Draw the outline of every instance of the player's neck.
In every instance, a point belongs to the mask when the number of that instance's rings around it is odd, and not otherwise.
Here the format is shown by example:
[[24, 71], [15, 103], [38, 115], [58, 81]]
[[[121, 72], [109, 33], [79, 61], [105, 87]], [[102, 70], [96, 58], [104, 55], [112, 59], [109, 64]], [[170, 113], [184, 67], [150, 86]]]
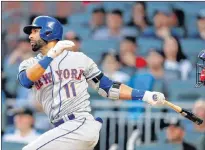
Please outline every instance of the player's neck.
[[57, 41], [49, 41], [51, 42], [47, 42], [49, 43], [43, 47], [42, 47], [41, 51], [42, 55], [46, 55], [48, 51], [56, 45]]
[[30, 128], [26, 129], [20, 130], [20, 135], [23, 137], [27, 136], [30, 132], [31, 134], [32, 128]]

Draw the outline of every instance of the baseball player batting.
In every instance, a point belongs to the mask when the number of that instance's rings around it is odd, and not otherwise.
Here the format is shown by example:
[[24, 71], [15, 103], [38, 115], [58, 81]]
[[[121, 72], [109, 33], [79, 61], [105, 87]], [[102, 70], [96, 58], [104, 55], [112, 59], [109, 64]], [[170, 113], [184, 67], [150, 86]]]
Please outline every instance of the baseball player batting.
[[40, 16], [35, 18], [31, 25], [24, 27], [23, 31], [29, 35], [30, 43], [33, 51], [40, 53], [36, 56], [25, 60], [20, 64], [19, 69], [18, 79], [21, 85], [25, 87], [33, 90], [35, 97], [41, 104], [50, 121], [55, 127], [42, 135], [36, 140], [24, 147], [23, 150], [93, 150], [99, 138], [99, 134], [102, 124], [102, 118], [95, 118], [90, 114], [91, 110], [89, 98], [90, 96], [87, 90], [89, 84], [92, 87], [103, 97], [115, 100], [121, 99], [122, 100], [142, 100], [152, 105], [160, 105], [164, 103], [165, 98], [163, 94], [158, 92], [145, 91], [134, 89], [118, 82], [114, 82], [104, 75], [98, 68], [94, 61], [81, 52], [75, 52], [69, 51], [75, 44], [71, 41], [62, 41], [63, 28], [60, 22], [54, 18], [47, 16]]

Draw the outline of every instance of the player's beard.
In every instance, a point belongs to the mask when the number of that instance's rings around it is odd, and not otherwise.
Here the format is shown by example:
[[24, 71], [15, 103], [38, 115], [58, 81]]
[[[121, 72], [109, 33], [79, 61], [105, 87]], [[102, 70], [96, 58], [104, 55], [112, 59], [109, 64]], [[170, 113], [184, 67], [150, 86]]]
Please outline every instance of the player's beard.
[[30, 46], [32, 46], [32, 50], [35, 52], [39, 50], [48, 43], [42, 39], [39, 39], [39, 40], [35, 42], [36, 43]]

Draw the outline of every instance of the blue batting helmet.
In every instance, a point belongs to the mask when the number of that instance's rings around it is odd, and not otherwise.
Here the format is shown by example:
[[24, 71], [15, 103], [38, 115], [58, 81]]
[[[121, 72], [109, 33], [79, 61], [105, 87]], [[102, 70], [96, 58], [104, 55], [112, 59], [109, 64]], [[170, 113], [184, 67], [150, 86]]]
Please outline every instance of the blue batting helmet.
[[58, 40], [62, 40], [63, 30], [63, 28], [60, 22], [56, 19], [52, 17], [46, 16], [39, 16], [37, 17], [33, 20], [32, 25], [25, 26], [23, 30], [26, 34], [30, 34], [32, 29], [34, 28], [38, 28], [42, 29], [40, 31], [40, 36], [43, 40], [47, 41]]

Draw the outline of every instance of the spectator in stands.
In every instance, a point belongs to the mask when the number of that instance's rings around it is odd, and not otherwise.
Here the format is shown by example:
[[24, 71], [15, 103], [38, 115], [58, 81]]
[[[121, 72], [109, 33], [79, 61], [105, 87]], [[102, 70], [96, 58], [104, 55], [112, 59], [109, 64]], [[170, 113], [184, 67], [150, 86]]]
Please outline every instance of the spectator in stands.
[[[205, 99], [200, 99], [196, 101], [194, 105], [193, 112], [199, 117], [204, 120], [205, 120]], [[199, 132], [205, 133], [205, 121], [200, 125], [193, 124], [196, 126], [194, 126], [196, 131]]]
[[160, 79], [164, 78], [164, 64], [165, 58], [164, 53], [163, 51], [152, 48], [149, 51], [148, 55], [146, 59], [148, 70], [155, 78], [156, 79]]
[[205, 40], [205, 9], [204, 9], [200, 10], [200, 11], [197, 17], [197, 24], [199, 36], [201, 39]]
[[205, 148], [205, 99], [203, 98], [198, 100], [197, 100], [194, 105], [193, 110], [194, 113], [199, 117], [204, 120], [202, 124], [200, 125], [198, 125], [194, 124], [194, 131], [198, 133], [201, 133], [201, 136], [199, 141], [197, 141], [197, 146], [198, 150], [204, 150]]
[[131, 22], [128, 23], [128, 26], [132, 26], [135, 27], [140, 31], [144, 31], [144, 29], [148, 27], [151, 24], [148, 21], [146, 14], [146, 7], [145, 2], [141, 1], [137, 2], [135, 2], [135, 3], [132, 10], [132, 18]]
[[14, 49], [10, 55], [6, 56], [3, 63], [3, 67], [6, 78], [5, 85], [5, 90], [7, 97], [8, 97], [12, 98], [16, 96], [16, 91], [19, 85], [17, 82], [16, 77], [16, 76], [18, 73], [18, 69], [20, 62], [21, 62], [26, 59], [27, 59], [32, 56], [32, 51], [30, 51], [30, 44], [28, 40], [26, 39], [20, 39], [18, 40], [18, 44], [16, 48], [17, 49]]
[[180, 27], [184, 28], [184, 26], [185, 16], [183, 11], [179, 9], [173, 9], [173, 12], [169, 18], [169, 26], [172, 27]]
[[153, 18], [154, 23], [154, 27], [146, 28], [146, 31], [145, 29], [142, 35], [148, 37], [154, 37], [161, 38], [163, 39], [171, 34], [170, 32], [169, 23], [169, 18], [171, 15], [171, 13], [168, 9], [167, 11], [163, 10], [157, 10], [154, 14], [154, 20]]
[[137, 55], [137, 51], [136, 38], [127, 36], [121, 41], [120, 46], [120, 59], [122, 63], [125, 70], [126, 70], [125, 72], [129, 73], [131, 76], [134, 72], [135, 74], [136, 69], [140, 69], [145, 67], [146, 66], [146, 62], [144, 58], [140, 56]]
[[167, 87], [171, 80], [176, 79], [178, 79], [178, 75], [177, 77], [174, 73], [174, 75], [169, 72], [167, 73], [165, 69], [164, 68], [165, 56], [163, 51], [156, 48], [150, 48], [148, 54], [146, 58], [147, 66], [147, 68], [146, 69], [142, 69], [137, 73], [142, 73], [147, 74], [145, 73], [151, 74], [154, 78], [155, 80], [152, 88], [165, 94], [166, 97], [168, 94]]
[[119, 55], [114, 52], [110, 51], [112, 52], [107, 52], [103, 53], [101, 60], [102, 69], [105, 75], [109, 77], [111, 79], [115, 81], [122, 82], [122, 83], [126, 83], [129, 79], [130, 78], [129, 75], [121, 71], [119, 71], [119, 70], [121, 66]]
[[153, 18], [154, 23], [154, 27], [150, 27], [146, 28], [142, 34], [142, 36], [149, 37], [151, 37], [163, 39], [163, 40], [171, 35], [174, 36], [179, 37], [183, 36], [176, 30], [172, 29], [172, 28], [171, 24], [176, 20], [173, 21], [172, 17], [173, 13], [171, 10], [157, 10], [154, 14], [154, 20]]
[[180, 72], [181, 79], [183, 80], [187, 80], [190, 72], [192, 68], [191, 62], [187, 59], [186, 55], [184, 54], [182, 50], [181, 45], [178, 39], [174, 37], [169, 37], [164, 40], [163, 49], [165, 55], [165, 59], [164, 68], [167, 70], [173, 71]]
[[77, 35], [75, 34], [77, 33], [71, 32], [67, 32], [65, 36], [65, 40], [70, 40], [74, 42], [75, 44], [74, 48], [73, 46], [72, 49], [72, 50], [76, 52], [80, 51], [81, 43], [81, 38]]
[[92, 13], [92, 17], [90, 21], [90, 25], [92, 32], [94, 32], [99, 29], [105, 26], [105, 16], [106, 14], [104, 9], [102, 8], [98, 8], [94, 9]]
[[34, 123], [33, 113], [30, 109], [26, 108], [24, 109], [18, 110], [15, 115], [14, 120], [15, 125], [15, 129], [14, 133], [5, 133], [5, 135], [3, 137], [3, 141], [8, 142], [14, 142], [23, 143], [27, 144], [33, 141], [39, 137], [39, 135], [33, 127]]
[[106, 15], [106, 23], [107, 27], [99, 30], [94, 33], [93, 38], [96, 39], [102, 39], [100, 40], [109, 39], [115, 39], [120, 40], [123, 36], [123, 29], [122, 31], [123, 23], [123, 14], [121, 10], [115, 9], [117, 10], [113, 10]]
[[[172, 73], [168, 71], [165, 68], [164, 70], [165, 59], [165, 55], [163, 51], [161, 50], [159, 50], [155, 48], [151, 48], [149, 51], [147, 58], [146, 56], [147, 66], [148, 70], [147, 71], [151, 73], [155, 78], [157, 80], [162, 80], [165, 84], [166, 87], [166, 84], [169, 84], [170, 80], [175, 80], [179, 78], [180, 78], [179, 74]], [[163, 93], [166, 93], [165, 88], [164, 90], [165, 86], [163, 89]]]
[[178, 121], [176, 120], [172, 120], [171, 118], [171, 121], [168, 126], [166, 130], [167, 141], [168, 143], [177, 144], [182, 144], [183, 150], [196, 150], [196, 148], [192, 145], [188, 143], [187, 144], [184, 140], [184, 137], [185, 133], [184, 128], [181, 124], [179, 120]]

